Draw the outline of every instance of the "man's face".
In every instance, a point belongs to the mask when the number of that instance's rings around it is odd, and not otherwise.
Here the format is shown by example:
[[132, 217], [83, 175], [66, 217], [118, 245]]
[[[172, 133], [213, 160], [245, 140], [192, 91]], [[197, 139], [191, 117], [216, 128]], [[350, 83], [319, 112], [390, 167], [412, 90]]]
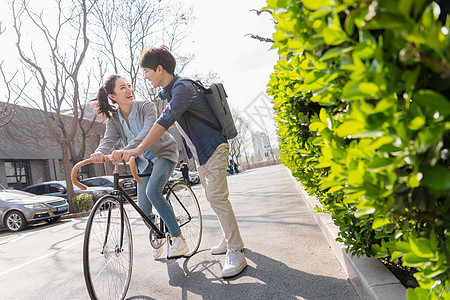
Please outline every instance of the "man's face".
[[162, 86], [161, 84], [162, 74], [161, 70], [158, 70], [163, 67], [159, 66], [155, 69], [157, 70], [153, 70], [149, 68], [144, 68], [144, 78], [148, 80], [149, 80], [153, 87], [154, 88], [156, 88]]

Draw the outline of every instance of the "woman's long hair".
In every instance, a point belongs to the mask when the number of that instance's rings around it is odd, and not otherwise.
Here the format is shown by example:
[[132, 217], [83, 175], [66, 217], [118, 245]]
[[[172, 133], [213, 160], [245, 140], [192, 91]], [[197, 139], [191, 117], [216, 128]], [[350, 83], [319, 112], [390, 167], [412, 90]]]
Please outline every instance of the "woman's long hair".
[[116, 80], [123, 77], [119, 75], [110, 75], [107, 79], [103, 85], [99, 89], [97, 93], [97, 97], [90, 101], [92, 106], [94, 110], [97, 115], [102, 115], [107, 118], [111, 118], [118, 108], [113, 104], [117, 103], [108, 97], [109, 94], [114, 94], [114, 88]]

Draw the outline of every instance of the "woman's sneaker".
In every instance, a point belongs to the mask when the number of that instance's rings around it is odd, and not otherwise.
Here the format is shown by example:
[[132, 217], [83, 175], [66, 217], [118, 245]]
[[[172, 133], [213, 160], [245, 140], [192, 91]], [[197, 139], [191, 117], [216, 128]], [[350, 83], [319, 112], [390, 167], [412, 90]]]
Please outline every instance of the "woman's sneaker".
[[227, 243], [225, 239], [223, 239], [220, 243], [220, 244], [211, 248], [211, 250], [210, 250], [212, 255], [216, 255], [223, 254], [227, 253]]
[[180, 257], [189, 252], [189, 250], [186, 242], [183, 238], [179, 237], [176, 237], [172, 239], [172, 244], [169, 251], [168, 256], [168, 258], [175, 258]]
[[165, 239], [161, 239], [161, 243], [162, 245], [158, 248], [154, 248], [152, 251], [152, 253], [153, 259], [157, 260], [155, 259], [157, 259], [162, 255], [164, 248]]
[[245, 267], [247, 266], [247, 262], [243, 252], [243, 250], [228, 249], [227, 253], [226, 254], [226, 259], [225, 264], [222, 270], [222, 277], [231, 277], [237, 275], [242, 272]]

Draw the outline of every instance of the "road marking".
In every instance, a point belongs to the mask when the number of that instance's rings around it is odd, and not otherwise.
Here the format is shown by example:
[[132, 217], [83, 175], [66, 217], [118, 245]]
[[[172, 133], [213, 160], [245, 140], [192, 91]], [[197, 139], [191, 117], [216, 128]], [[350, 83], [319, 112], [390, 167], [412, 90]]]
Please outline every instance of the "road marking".
[[81, 239], [77, 241], [60, 249], [56, 250], [54, 250], [46, 254], [31, 260], [20, 265], [14, 267], [8, 270], [4, 271], [0, 273], [0, 276], [2, 276], [9, 273], [14, 271], [18, 269], [24, 268], [26, 266], [31, 264], [48, 257], [51, 256], [57, 252], [61, 251], [65, 249], [69, 248], [81, 243], [84, 240], [82, 239]]

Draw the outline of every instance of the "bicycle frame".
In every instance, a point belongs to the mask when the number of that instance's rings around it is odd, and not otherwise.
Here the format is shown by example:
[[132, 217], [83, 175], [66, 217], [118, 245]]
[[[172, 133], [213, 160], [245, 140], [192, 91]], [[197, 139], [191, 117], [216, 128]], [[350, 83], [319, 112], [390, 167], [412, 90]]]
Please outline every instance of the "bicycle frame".
[[[114, 190], [110, 194], [117, 197], [120, 206], [121, 216], [121, 221], [120, 228], [121, 226], [120, 241], [120, 249], [122, 249], [123, 244], [124, 222], [123, 211], [124, 213], [124, 204], [127, 200], [131, 205], [139, 214], [149, 225], [153, 229], [156, 234], [156, 238], [163, 238], [166, 236], [163, 232], [164, 224], [162, 219], [159, 228], [157, 227], [135, 202], [122, 188], [119, 184], [119, 179], [126, 178], [131, 178], [133, 175], [120, 175], [118, 171], [118, 166], [117, 162], [114, 162], [114, 169], [113, 173], [114, 179]], [[172, 193], [188, 216], [188, 220], [185, 222], [179, 225], [181, 227], [188, 223], [192, 218], [190, 214], [186, 208], [172, 189], [170, 185], [166, 183], [166, 185]], [[139, 174], [139, 177], [147, 177], [152, 174]], [[105, 246], [107, 241], [107, 236], [105, 237]], [[109, 230], [107, 228], [107, 235]]]
[[[130, 161], [131, 167], [130, 167], [132, 175], [120, 175], [118, 169], [118, 162], [114, 162], [114, 167], [113, 176], [114, 178], [113, 191], [109, 194], [114, 197], [119, 201], [119, 205], [121, 220], [120, 228], [121, 228], [119, 249], [115, 249], [115, 251], [122, 251], [124, 230], [124, 204], [127, 200], [130, 204], [149, 225], [155, 233], [158, 239], [166, 237], [164, 230], [164, 223], [162, 219], [160, 223], [160, 228], [158, 228], [133, 200], [122, 188], [119, 184], [119, 179], [132, 177], [140, 184], [141, 182], [140, 177], [147, 177], [152, 174], [137, 174], [134, 160], [134, 156]], [[76, 174], [79, 168], [92, 162], [89, 158], [76, 164], [73, 169], [71, 174], [72, 182], [81, 189], [85, 189], [86, 187], [79, 183], [77, 179]], [[188, 217], [187, 221], [179, 225], [181, 227], [187, 224], [192, 219], [191, 215], [175, 193], [170, 184], [166, 183], [168, 189], [173, 195], [186, 213]], [[108, 223], [105, 235], [104, 245], [106, 245], [108, 240], [110, 221], [111, 211], [109, 211], [108, 218]], [[106, 161], [110, 160], [109, 156], [105, 155]]]

